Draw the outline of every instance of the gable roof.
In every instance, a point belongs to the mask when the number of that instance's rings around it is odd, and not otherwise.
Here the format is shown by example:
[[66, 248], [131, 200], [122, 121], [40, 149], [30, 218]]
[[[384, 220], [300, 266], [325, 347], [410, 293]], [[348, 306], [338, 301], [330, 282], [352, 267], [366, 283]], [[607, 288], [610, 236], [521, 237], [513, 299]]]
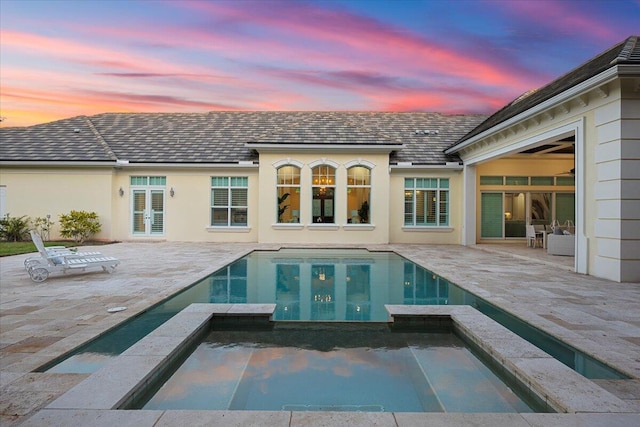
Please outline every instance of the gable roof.
[[249, 146], [263, 145], [278, 146], [284, 145], [315, 146], [345, 145], [352, 146], [381, 146], [388, 145], [398, 148], [402, 148], [402, 141], [385, 134], [379, 129], [373, 129], [362, 127], [363, 123], [354, 119], [352, 114], [342, 113], [328, 113], [306, 114], [298, 121], [260, 136], [248, 142]]
[[489, 117], [477, 127], [448, 148], [447, 152], [452, 153], [456, 147], [466, 141], [519, 114], [524, 112], [601, 73], [612, 67], [623, 64], [640, 64], [640, 43], [639, 36], [632, 36], [604, 52], [539, 89], [530, 91], [522, 95]]
[[[56, 162], [127, 161], [131, 163], [224, 164], [258, 160], [258, 156], [251, 144], [341, 145], [366, 146], [378, 145], [399, 148], [390, 155], [391, 162], [411, 162], [415, 164], [436, 165], [451, 161], [459, 161], [459, 157], [445, 155], [442, 151], [487, 117], [478, 115], [447, 115], [435, 113], [283, 112], [222, 112], [202, 113], [105, 113], [89, 117], [81, 116], [23, 128], [0, 128], [2, 144], [0, 148], [0, 162]], [[439, 131], [426, 135], [425, 130]]]

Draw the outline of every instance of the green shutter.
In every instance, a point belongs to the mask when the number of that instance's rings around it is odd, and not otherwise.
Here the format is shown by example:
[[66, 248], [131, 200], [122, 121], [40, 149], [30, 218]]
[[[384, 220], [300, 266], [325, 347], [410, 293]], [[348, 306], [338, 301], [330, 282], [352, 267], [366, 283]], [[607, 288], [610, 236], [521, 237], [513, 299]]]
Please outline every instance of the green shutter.
[[481, 193], [481, 238], [498, 238], [502, 237], [503, 233], [502, 219], [503, 215], [503, 208], [502, 193]]

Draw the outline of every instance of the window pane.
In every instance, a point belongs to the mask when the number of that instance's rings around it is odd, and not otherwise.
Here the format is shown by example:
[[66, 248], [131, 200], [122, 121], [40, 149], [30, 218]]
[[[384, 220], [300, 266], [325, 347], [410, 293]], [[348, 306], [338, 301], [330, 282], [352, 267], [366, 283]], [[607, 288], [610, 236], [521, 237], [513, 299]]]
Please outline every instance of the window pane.
[[430, 190], [425, 192], [426, 214], [426, 225], [433, 226], [437, 225], [436, 218], [436, 207], [437, 199], [435, 190]]
[[211, 185], [214, 187], [228, 187], [228, 177], [212, 177], [211, 180]]
[[405, 178], [405, 188], [414, 188], [415, 186], [415, 180], [412, 178]]
[[416, 225], [424, 225], [426, 221], [427, 209], [425, 202], [425, 192], [418, 190], [416, 193]]
[[551, 223], [551, 203], [552, 197], [551, 193], [531, 193], [531, 223], [534, 225], [545, 225]]
[[481, 176], [480, 179], [480, 185], [503, 185], [503, 177], [501, 176]]
[[225, 207], [229, 205], [228, 200], [228, 191], [225, 187], [224, 189], [212, 189], [212, 205], [215, 206], [223, 206]]
[[234, 226], [246, 226], [247, 224], [247, 209], [245, 208], [231, 208], [231, 225]]
[[279, 168], [277, 174], [277, 185], [300, 185], [300, 168], [294, 166], [288, 165]]
[[147, 177], [145, 176], [131, 176], [130, 178], [130, 182], [132, 186], [136, 186], [147, 185]]
[[158, 186], [165, 186], [166, 184], [166, 177], [162, 176], [153, 176], [149, 177], [149, 185]]
[[321, 165], [316, 167], [312, 171], [312, 179], [313, 185], [335, 185], [335, 169], [330, 166], [326, 165]]
[[228, 208], [212, 208], [212, 225], [217, 226], [228, 226], [229, 224], [228, 214], [229, 212]]
[[231, 206], [238, 207], [244, 207], [248, 206], [247, 195], [247, 189], [241, 189], [231, 188]]
[[448, 219], [448, 214], [449, 210], [448, 209], [449, 205], [448, 201], [448, 197], [449, 191], [440, 191], [440, 200], [439, 223], [440, 226], [445, 226], [449, 224]]
[[370, 169], [360, 166], [357, 166], [349, 168], [348, 172], [348, 176], [347, 185], [370, 185]]
[[440, 183], [439, 188], [446, 189], [450, 188], [449, 187], [449, 179], [440, 179]]
[[278, 187], [277, 192], [278, 201], [277, 212], [278, 223], [286, 223], [299, 222], [300, 198], [299, 187]]
[[413, 221], [414, 201], [414, 191], [408, 190], [405, 191], [404, 214], [404, 225], [415, 225]]
[[574, 186], [575, 184], [575, 177], [569, 176], [564, 176], [560, 177], [556, 177], [556, 182], [558, 186]]
[[504, 196], [504, 219], [505, 217], [504, 234], [505, 237], [526, 237], [526, 202], [525, 204], [526, 197], [524, 193], [506, 193]]
[[369, 215], [370, 217], [370, 206], [369, 202], [371, 189], [367, 187], [357, 187], [353, 188], [348, 188], [347, 193], [347, 217], [349, 223], [357, 223], [366, 224], [370, 222]]
[[248, 178], [246, 177], [231, 177], [231, 182], [230, 186], [233, 187], [247, 187], [248, 185]]
[[531, 177], [531, 185], [544, 185], [553, 186], [554, 184], [554, 177], [550, 176], [548, 177]]
[[518, 176], [507, 176], [505, 180], [506, 185], [528, 185], [528, 177]]
[[313, 187], [312, 210], [312, 220], [316, 223], [334, 223], [334, 187]]

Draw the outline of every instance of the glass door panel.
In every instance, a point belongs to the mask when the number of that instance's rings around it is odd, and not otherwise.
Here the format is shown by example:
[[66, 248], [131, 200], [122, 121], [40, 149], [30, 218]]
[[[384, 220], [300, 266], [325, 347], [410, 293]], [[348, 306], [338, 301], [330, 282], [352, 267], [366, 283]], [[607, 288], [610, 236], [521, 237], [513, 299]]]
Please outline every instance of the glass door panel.
[[164, 234], [164, 190], [138, 189], [132, 190], [132, 210], [131, 214], [132, 224], [132, 234], [137, 235], [160, 235]]
[[133, 234], [146, 234], [147, 231], [146, 226], [146, 203], [147, 199], [145, 190], [133, 190], [132, 197], [133, 197], [132, 204], [132, 228]]
[[150, 230], [151, 234], [164, 234], [164, 190], [150, 190], [151, 205], [150, 222]]
[[526, 236], [526, 197], [525, 193], [505, 193], [504, 198], [505, 238], [515, 237], [521, 238]]
[[551, 213], [552, 193], [531, 193], [531, 212], [530, 216], [532, 225], [549, 225], [552, 221]]

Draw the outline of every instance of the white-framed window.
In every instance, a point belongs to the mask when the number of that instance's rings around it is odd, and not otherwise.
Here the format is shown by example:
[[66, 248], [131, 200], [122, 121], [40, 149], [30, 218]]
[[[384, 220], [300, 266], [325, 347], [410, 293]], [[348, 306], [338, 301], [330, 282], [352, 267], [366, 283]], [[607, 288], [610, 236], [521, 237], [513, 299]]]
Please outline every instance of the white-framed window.
[[334, 208], [335, 188], [335, 176], [336, 170], [333, 166], [325, 164], [321, 164], [312, 168], [312, 218], [314, 223], [328, 223], [333, 224], [335, 220]]
[[297, 166], [288, 164], [280, 167], [277, 170], [277, 223], [300, 223], [300, 183], [301, 169]]
[[247, 226], [248, 212], [248, 177], [211, 177], [211, 226], [218, 227]]
[[368, 167], [362, 166], [354, 166], [347, 169], [347, 217], [349, 223], [370, 224], [371, 171]]
[[405, 178], [404, 226], [411, 226], [445, 227], [449, 226], [449, 178]]

